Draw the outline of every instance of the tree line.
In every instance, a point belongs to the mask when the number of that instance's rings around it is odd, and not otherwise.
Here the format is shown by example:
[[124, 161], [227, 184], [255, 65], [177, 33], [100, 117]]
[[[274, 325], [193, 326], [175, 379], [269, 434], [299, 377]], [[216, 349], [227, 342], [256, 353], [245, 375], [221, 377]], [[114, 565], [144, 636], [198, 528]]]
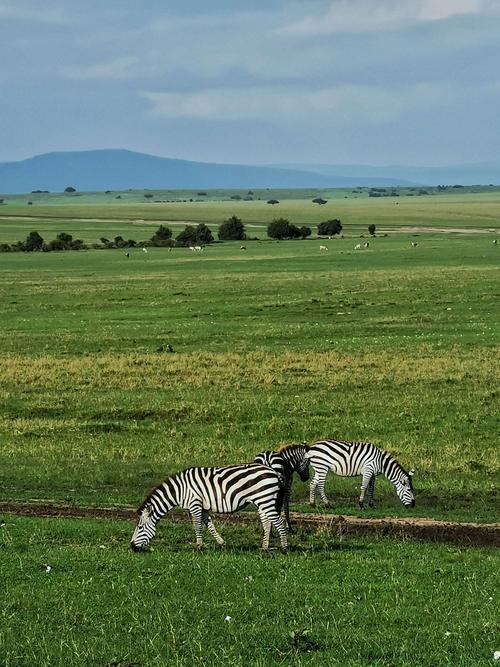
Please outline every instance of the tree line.
[[[29, 252], [38, 251], [45, 252], [71, 250], [127, 248], [140, 247], [187, 247], [197, 245], [207, 245], [215, 241], [211, 230], [205, 223], [195, 225], [187, 225], [174, 239], [172, 230], [167, 225], [161, 225], [149, 240], [139, 241], [124, 238], [120, 235], [110, 239], [101, 236], [99, 243], [86, 244], [80, 239], [74, 239], [72, 235], [65, 232], [59, 233], [54, 240], [47, 241], [36, 231], [30, 232], [25, 240], [12, 243], [0, 243], [0, 252]], [[306, 226], [298, 227], [285, 218], [275, 218], [267, 227], [267, 234], [269, 238], [279, 240], [308, 238], [312, 233], [311, 228]], [[218, 226], [218, 237], [220, 241], [233, 240], [242, 241], [248, 239], [243, 221], [234, 215]], [[342, 230], [342, 224], [340, 220], [335, 219], [318, 223], [317, 228], [318, 236], [333, 236], [339, 234]]]

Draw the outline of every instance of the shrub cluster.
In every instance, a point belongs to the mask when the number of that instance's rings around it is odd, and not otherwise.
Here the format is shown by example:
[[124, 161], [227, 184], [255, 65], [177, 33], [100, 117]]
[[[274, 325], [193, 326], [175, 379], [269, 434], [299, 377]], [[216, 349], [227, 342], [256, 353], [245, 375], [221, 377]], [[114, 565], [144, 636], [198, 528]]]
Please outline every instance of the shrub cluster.
[[296, 239], [301, 238], [303, 239], [311, 235], [311, 228], [304, 226], [300, 227], [300, 228], [295, 225], [290, 223], [286, 218], [276, 218], [267, 226], [267, 233], [269, 237], [279, 240], [288, 239]]
[[12, 244], [4, 243], [0, 243], [0, 252], [31, 252], [36, 251], [47, 252], [61, 250], [85, 250], [88, 246], [80, 239], [75, 239], [69, 234], [62, 232], [54, 239], [46, 243], [43, 238], [36, 230], [29, 233], [25, 241], [18, 241]]

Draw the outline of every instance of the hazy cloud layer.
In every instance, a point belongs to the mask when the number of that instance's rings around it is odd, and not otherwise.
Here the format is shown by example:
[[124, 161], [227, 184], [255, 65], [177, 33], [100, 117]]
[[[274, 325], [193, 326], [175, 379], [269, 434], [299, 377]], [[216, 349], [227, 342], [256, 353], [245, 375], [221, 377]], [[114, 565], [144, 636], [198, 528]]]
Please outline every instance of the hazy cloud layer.
[[397, 162], [433, 164], [496, 159], [500, 149], [497, 119], [500, 113], [500, 93], [497, 68], [500, 57], [500, 0], [256, 0], [251, 3], [234, 0], [177, 0], [134, 3], [129, 0], [54, 0], [50, 2], [0, 0], [0, 161], [20, 158], [45, 151], [81, 148], [120, 147], [191, 159], [248, 162]]

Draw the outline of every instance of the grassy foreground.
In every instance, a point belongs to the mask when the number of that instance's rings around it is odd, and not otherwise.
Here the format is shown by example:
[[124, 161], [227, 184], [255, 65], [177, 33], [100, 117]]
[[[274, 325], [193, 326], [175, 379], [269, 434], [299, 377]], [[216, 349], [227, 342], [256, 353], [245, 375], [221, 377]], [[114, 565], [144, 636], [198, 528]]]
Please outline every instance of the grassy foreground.
[[[480, 236], [438, 237], [429, 234], [419, 239], [419, 246], [411, 249], [408, 236], [373, 239], [369, 251], [354, 251], [351, 239], [334, 240], [328, 253], [320, 254], [316, 241], [250, 244], [245, 252], [234, 242], [212, 247], [194, 258], [186, 249], [137, 251], [128, 259], [119, 251], [2, 254], [0, 296], [3, 306], [0, 336], [0, 498], [7, 501], [50, 500], [82, 504], [137, 504], [161, 478], [188, 465], [218, 465], [251, 460], [256, 452], [284, 442], [332, 437], [369, 440], [393, 452], [403, 465], [416, 467], [417, 514], [438, 518], [489, 521], [498, 520], [498, 354], [499, 327], [495, 293], [498, 277], [498, 248]], [[339, 511], [356, 512], [356, 480], [329, 480]], [[379, 484], [379, 514], [406, 515], [388, 484]], [[307, 495], [306, 486], [298, 486], [294, 495], [301, 508]]]
[[126, 548], [133, 527], [121, 522], [8, 518], [0, 530], [1, 604], [0, 615], [0, 664], [6, 667], [80, 667], [92, 665], [131, 667], [214, 665], [234, 666], [307, 665], [350, 667], [430, 667], [446, 665], [478, 667], [492, 664], [493, 652], [498, 649], [497, 594], [498, 551], [486, 548], [471, 549], [382, 539], [333, 539], [328, 533], [300, 533], [292, 538], [295, 546], [287, 557], [276, 552], [266, 556], [258, 554], [259, 528], [226, 526], [221, 527], [229, 546], [222, 552], [210, 544], [202, 555], [193, 551], [191, 527], [162, 522], [152, 553], [134, 554]]

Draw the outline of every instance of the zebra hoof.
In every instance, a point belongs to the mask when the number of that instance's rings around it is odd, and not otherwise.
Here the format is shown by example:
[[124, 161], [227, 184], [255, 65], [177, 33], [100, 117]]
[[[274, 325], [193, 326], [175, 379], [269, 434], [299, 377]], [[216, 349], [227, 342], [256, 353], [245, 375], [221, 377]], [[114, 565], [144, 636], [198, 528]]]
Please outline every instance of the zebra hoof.
[[284, 555], [288, 555], [289, 553], [288, 547], [284, 548], [286, 547], [281, 547], [281, 549], [280, 549], [282, 554]]

